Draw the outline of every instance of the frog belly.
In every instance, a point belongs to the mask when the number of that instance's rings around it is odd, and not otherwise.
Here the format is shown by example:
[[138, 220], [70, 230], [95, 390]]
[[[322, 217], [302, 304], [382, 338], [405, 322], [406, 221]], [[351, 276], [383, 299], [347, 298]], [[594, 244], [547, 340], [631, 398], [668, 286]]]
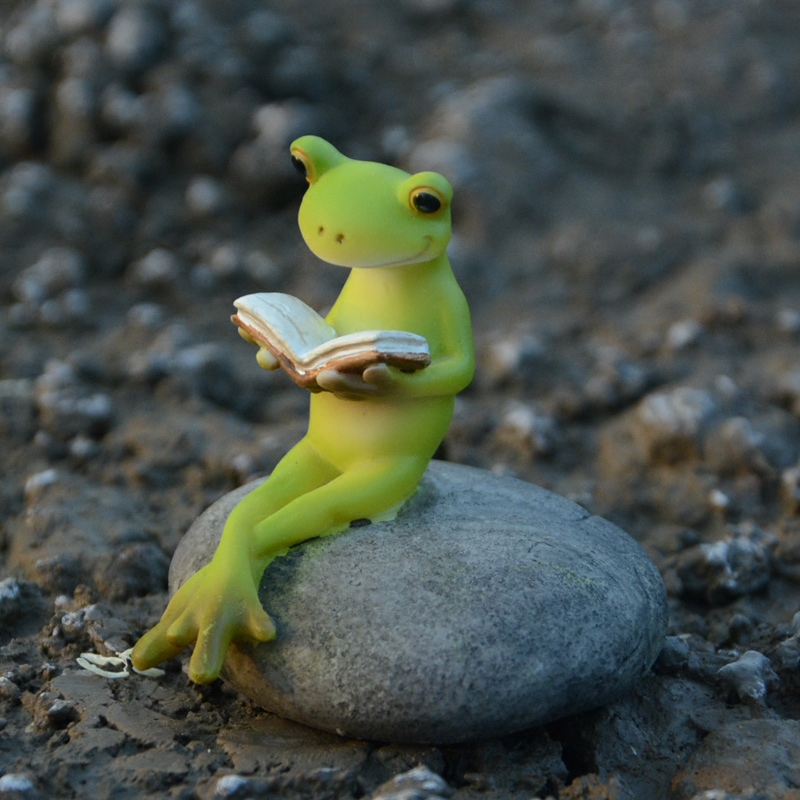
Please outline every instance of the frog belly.
[[408, 456], [429, 459], [442, 441], [453, 415], [454, 397], [434, 397], [397, 400], [371, 400], [357, 401], [340, 399], [328, 392], [312, 395], [311, 402], [308, 438], [322, 456], [341, 469], [355, 462], [367, 459]]

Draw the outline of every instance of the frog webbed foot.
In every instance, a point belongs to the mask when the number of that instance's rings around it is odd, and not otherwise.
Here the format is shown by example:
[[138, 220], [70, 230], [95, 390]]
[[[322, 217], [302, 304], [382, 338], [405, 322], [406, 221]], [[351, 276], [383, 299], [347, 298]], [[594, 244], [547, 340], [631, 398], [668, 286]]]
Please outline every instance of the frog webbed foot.
[[194, 643], [194, 650], [189, 667], [189, 677], [196, 683], [210, 683], [218, 677], [231, 642], [265, 642], [275, 637], [275, 626], [259, 601], [256, 586], [249, 580], [242, 580], [240, 576], [222, 576], [209, 564], [189, 579], [172, 598], [160, 622], [139, 640], [133, 649], [132, 660], [137, 669], [148, 669], [176, 655]]

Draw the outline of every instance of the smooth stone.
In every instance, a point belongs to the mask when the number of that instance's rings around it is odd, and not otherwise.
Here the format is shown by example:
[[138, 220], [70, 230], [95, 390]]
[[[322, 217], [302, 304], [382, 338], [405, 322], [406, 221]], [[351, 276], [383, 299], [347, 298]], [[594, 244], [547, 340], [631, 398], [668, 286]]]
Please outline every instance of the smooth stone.
[[[563, 498], [534, 485], [468, 467], [432, 461], [418, 491], [393, 521], [353, 526], [342, 534], [303, 543], [267, 567], [259, 595], [277, 625], [278, 638], [267, 644], [231, 646], [223, 674], [236, 688], [263, 708], [307, 725], [355, 738], [410, 743], [451, 744], [505, 735], [604, 705], [621, 696], [646, 673], [660, 651], [667, 624], [666, 592], [660, 574], [639, 545], [618, 527]], [[197, 519], [178, 546], [170, 571], [171, 592], [212, 557], [229, 511], [258, 481], [222, 497]]]

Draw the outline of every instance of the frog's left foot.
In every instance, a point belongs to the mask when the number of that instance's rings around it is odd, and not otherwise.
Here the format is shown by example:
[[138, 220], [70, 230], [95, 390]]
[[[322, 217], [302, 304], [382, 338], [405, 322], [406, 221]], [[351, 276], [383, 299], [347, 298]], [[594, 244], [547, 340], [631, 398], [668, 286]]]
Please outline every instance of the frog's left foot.
[[195, 683], [210, 683], [218, 677], [231, 642], [264, 642], [274, 638], [276, 632], [273, 622], [261, 606], [255, 586], [247, 580], [224, 581], [222, 590], [219, 578], [209, 564], [185, 583], [172, 599], [159, 623], [136, 643], [131, 656], [136, 669], [147, 669], [175, 656], [194, 643], [194, 650], [189, 667], [189, 676]]

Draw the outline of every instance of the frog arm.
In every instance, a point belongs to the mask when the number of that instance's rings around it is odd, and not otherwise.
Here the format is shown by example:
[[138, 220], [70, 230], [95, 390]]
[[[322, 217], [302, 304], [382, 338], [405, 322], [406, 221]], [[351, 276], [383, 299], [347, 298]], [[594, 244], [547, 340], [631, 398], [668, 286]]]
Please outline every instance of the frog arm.
[[413, 373], [404, 373], [397, 370], [391, 370], [396, 394], [407, 397], [438, 396], [455, 395], [466, 387], [472, 380], [475, 369], [474, 343], [468, 306], [462, 292], [457, 289], [457, 295], [443, 307], [440, 329], [440, 342], [430, 342], [434, 360], [425, 368]]
[[359, 400], [371, 398], [403, 398], [453, 396], [466, 387], [472, 379], [475, 367], [474, 345], [468, 307], [459, 289], [458, 294], [441, 315], [438, 340], [430, 342], [434, 356], [432, 362], [426, 367], [413, 373], [405, 373], [395, 368], [379, 365], [367, 368], [361, 376], [329, 370], [318, 375], [317, 380], [319, 388], [331, 392], [344, 399]]

